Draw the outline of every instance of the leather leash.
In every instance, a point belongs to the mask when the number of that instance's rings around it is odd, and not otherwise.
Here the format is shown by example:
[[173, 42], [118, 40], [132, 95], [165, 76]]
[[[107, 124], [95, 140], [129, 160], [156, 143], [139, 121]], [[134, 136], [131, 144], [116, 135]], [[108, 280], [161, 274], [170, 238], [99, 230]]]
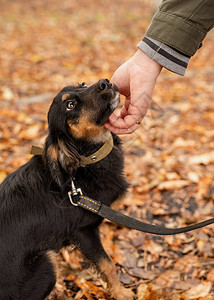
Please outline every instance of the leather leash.
[[[159, 235], [173, 235], [177, 234], [191, 231], [214, 223], [214, 218], [209, 219], [205, 221], [188, 226], [174, 229], [161, 226], [154, 225], [143, 222], [136, 219], [123, 214], [103, 204], [99, 201], [92, 199], [82, 194], [81, 188], [76, 188], [72, 179], [71, 184], [71, 190], [68, 194], [71, 204], [75, 206], [79, 206], [87, 210], [111, 221], [119, 225], [125, 226], [125, 227], [148, 233]], [[83, 157], [82, 164], [86, 165], [95, 163], [107, 156], [111, 151], [113, 147], [113, 139], [111, 134], [110, 137], [102, 147], [98, 151], [87, 157]], [[43, 155], [43, 148], [36, 146], [32, 146], [31, 154], [38, 155]]]
[[188, 226], [174, 229], [161, 226], [154, 225], [143, 222], [129, 216], [125, 215], [120, 212], [113, 209], [103, 204], [99, 201], [90, 198], [82, 194], [81, 188], [76, 188], [72, 179], [71, 186], [71, 190], [68, 194], [71, 204], [75, 206], [79, 206], [91, 212], [109, 220], [119, 225], [125, 226], [125, 227], [148, 233], [159, 235], [173, 235], [177, 234], [191, 231], [214, 223], [214, 218], [209, 219], [205, 221]]

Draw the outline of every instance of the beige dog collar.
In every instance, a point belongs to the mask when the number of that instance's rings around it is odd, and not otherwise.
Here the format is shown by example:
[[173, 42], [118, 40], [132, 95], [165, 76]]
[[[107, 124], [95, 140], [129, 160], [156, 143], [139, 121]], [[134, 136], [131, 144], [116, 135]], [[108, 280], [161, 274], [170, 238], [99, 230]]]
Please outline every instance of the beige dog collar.
[[[103, 159], [112, 151], [113, 147], [113, 138], [111, 134], [109, 138], [106, 142], [105, 142], [101, 148], [94, 153], [89, 156], [85, 157], [83, 156], [81, 161], [83, 166], [95, 163]], [[31, 150], [30, 154], [35, 155], [43, 155], [43, 148], [38, 146], [34, 146], [34, 144], [31, 149]]]

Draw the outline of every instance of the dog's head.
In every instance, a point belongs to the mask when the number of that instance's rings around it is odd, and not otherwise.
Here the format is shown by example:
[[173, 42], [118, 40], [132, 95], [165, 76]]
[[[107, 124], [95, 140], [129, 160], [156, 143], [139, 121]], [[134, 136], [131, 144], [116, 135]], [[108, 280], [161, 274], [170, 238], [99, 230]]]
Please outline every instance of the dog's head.
[[54, 99], [49, 111], [48, 115], [49, 131], [49, 135], [46, 141], [45, 152], [45, 156], [54, 177], [59, 177], [55, 179], [59, 182], [60, 173], [61, 168], [71, 173], [81, 165], [82, 156], [87, 156], [91, 154], [86, 152], [90, 151], [94, 152], [94, 150], [107, 140], [109, 136], [109, 132], [104, 126], [109, 117], [118, 105], [120, 100], [119, 92], [117, 87], [106, 79], [102, 79], [89, 87], [84, 84], [80, 84], [77, 86], [68, 86], [62, 89]]
[[68, 86], [62, 89], [59, 94], [55, 97], [48, 114], [48, 119], [50, 131], [61, 132], [67, 135], [70, 135], [78, 139], [95, 139], [103, 133], [104, 126], [112, 112], [113, 112], [119, 103], [120, 99], [118, 88], [107, 79], [101, 79], [96, 83], [88, 87], [84, 83], [77, 86]]

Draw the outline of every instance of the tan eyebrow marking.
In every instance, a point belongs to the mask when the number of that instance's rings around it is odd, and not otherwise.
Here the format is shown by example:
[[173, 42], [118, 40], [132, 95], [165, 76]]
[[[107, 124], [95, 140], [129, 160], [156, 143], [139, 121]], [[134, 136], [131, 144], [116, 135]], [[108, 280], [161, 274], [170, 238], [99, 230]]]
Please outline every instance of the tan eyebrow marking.
[[70, 95], [68, 94], [64, 94], [62, 97], [62, 101], [64, 101], [69, 98]]

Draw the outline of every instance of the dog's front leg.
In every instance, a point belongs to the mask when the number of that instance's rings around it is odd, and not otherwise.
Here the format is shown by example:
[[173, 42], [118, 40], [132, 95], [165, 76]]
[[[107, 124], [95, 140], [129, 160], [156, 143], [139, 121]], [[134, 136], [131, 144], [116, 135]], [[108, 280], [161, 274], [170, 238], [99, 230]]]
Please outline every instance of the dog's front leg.
[[101, 273], [104, 277], [104, 278], [107, 282], [109, 291], [112, 297], [118, 300], [127, 300], [134, 299], [134, 293], [129, 289], [125, 288], [122, 286], [120, 284], [118, 280], [115, 266], [111, 259], [108, 256], [104, 257], [104, 256], [101, 258], [100, 259], [98, 267]]
[[134, 295], [132, 291], [121, 286], [117, 277], [116, 269], [114, 264], [105, 251], [102, 245], [99, 235], [98, 230], [90, 228], [86, 228], [88, 229], [82, 230], [78, 233], [77, 242], [79, 249], [84, 256], [98, 268], [98, 270], [107, 282], [109, 292], [110, 292], [111, 296], [117, 300], [130, 300], [134, 298]]

